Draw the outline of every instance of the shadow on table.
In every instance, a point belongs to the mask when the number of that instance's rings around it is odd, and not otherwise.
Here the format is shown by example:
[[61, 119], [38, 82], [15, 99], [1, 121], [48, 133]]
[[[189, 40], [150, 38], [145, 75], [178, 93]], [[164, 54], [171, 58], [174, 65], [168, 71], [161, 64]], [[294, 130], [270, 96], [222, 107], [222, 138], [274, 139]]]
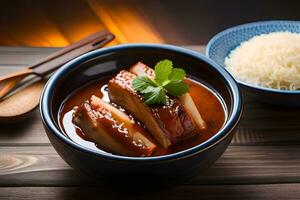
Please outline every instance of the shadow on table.
[[244, 110], [242, 118], [237, 132], [233, 139], [232, 145], [233, 144], [237, 145], [242, 144], [280, 144], [300, 144], [300, 136], [299, 132], [300, 128], [299, 118], [300, 114], [300, 108], [290, 108], [274, 106], [260, 102], [254, 99], [249, 97], [245, 97], [244, 106]]
[[0, 125], [0, 133], [1, 131], [0, 140], [2, 136], [13, 139], [13, 138], [17, 138], [24, 135], [24, 133], [28, 132], [29, 131], [30, 133], [30, 129], [34, 130], [35, 126], [38, 124], [42, 125], [41, 122], [41, 120], [39, 116], [39, 112], [38, 109], [35, 109], [35, 110], [27, 114], [26, 117], [21, 119], [17, 121], [13, 121], [1, 122]]

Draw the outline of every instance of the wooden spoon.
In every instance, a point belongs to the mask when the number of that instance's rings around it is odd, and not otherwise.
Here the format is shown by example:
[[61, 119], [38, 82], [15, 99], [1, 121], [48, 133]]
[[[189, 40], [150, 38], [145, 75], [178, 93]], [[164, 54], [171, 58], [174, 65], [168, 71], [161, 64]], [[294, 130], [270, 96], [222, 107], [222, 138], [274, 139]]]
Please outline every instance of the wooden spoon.
[[2, 77], [0, 77], [0, 99], [14, 89], [20, 81], [24, 79], [27, 76], [31, 74], [35, 74], [43, 78], [44, 77], [52, 72], [58, 68], [62, 65], [76, 57], [88, 52], [96, 49], [103, 46], [109, 42], [114, 39], [114, 35], [107, 31], [102, 31], [93, 34], [85, 38], [62, 49], [56, 52], [25, 69], [18, 71]]
[[12, 95], [6, 98], [2, 101], [0, 103], [0, 120], [1, 122], [12, 123], [20, 120], [26, 117], [32, 111], [37, 107], [39, 103], [40, 95], [45, 84], [45, 81], [41, 80], [39, 81], [34, 83], [18, 91]]
[[42, 78], [51, 73], [62, 65], [71, 60], [85, 53], [103, 46], [109, 42], [114, 39], [114, 35], [106, 31], [102, 31], [93, 34], [53, 54], [31, 66], [22, 70], [18, 71], [2, 77], [0, 77], [0, 122], [14, 122], [22, 119], [39, 104], [39, 98], [44, 84], [43, 80], [36, 82], [33, 84], [25, 87], [8, 97], [6, 97], [8, 93], [15, 89], [19, 82], [29, 75], [32, 74], [38, 75], [41, 79]]

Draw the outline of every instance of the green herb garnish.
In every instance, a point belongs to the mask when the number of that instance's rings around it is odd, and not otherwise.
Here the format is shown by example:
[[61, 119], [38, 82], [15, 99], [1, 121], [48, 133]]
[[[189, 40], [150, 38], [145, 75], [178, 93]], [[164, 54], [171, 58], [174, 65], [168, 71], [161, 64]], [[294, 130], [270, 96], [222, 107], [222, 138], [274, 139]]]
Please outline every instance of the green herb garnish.
[[184, 70], [180, 68], [173, 68], [173, 63], [169, 60], [166, 59], [159, 62], [155, 65], [155, 79], [152, 79], [146, 76], [139, 76], [133, 80], [133, 88], [137, 91], [142, 94], [146, 105], [159, 104], [167, 104], [167, 93], [173, 96], [180, 96], [189, 91], [188, 85], [183, 82], [186, 75]]

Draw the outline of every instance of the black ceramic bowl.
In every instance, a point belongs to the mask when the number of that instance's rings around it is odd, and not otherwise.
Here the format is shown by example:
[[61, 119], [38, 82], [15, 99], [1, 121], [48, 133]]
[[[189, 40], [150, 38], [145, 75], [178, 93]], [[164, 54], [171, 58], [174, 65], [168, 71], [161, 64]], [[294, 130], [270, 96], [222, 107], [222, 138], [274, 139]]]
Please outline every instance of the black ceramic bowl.
[[[222, 68], [218, 66], [212, 61], [193, 51], [169, 45], [135, 44], [129, 45], [121, 45], [94, 51], [81, 56], [66, 64], [53, 75], [46, 85], [41, 98], [40, 109], [42, 118], [46, 132], [52, 144], [60, 156], [72, 167], [101, 180], [107, 180], [119, 183], [124, 181], [128, 182], [141, 184], [146, 183], [165, 184], [174, 183], [201, 172], [210, 166], [220, 157], [227, 147], [231, 140], [240, 119], [242, 110], [242, 101], [240, 92], [234, 79]], [[221, 95], [225, 102], [228, 112], [228, 118], [223, 128], [213, 137], [207, 141], [189, 149], [176, 153], [168, 155], [155, 157], [129, 157], [107, 154], [91, 150], [72, 141], [63, 133], [58, 124], [58, 115], [60, 106], [68, 95], [74, 90], [88, 82], [103, 77], [115, 74], [122, 69], [129, 67], [138, 61], [142, 61], [152, 66], [158, 61], [166, 58], [171, 60], [178, 66], [183, 66], [189, 75], [204, 82]]]

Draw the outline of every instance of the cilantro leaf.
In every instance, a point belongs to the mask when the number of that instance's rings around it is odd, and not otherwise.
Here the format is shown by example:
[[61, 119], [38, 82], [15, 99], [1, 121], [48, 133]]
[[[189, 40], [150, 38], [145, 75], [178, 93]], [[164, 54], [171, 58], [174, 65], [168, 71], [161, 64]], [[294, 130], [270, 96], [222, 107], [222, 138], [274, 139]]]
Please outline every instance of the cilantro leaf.
[[161, 84], [166, 80], [168, 80], [168, 78], [172, 71], [173, 65], [171, 61], [166, 59], [164, 60], [163, 60], [159, 62], [155, 65], [155, 76], [156, 76], [155, 80], [160, 84]]
[[167, 91], [167, 92], [173, 96], [180, 96], [188, 92], [189, 90], [189, 88], [187, 84], [186, 84], [182, 81], [173, 81], [171, 82], [164, 87]]
[[156, 79], [152, 79], [146, 76], [141, 76], [134, 79], [132, 84], [134, 89], [142, 95], [146, 105], [159, 104], [167, 104], [167, 93], [173, 96], [180, 96], [189, 91], [188, 85], [183, 81], [186, 75], [184, 70], [180, 68], [173, 68], [173, 63], [169, 60], [165, 59], [157, 63], [154, 70]]
[[140, 76], [142, 77], [138, 77], [134, 79], [132, 83], [133, 85], [134, 90], [138, 91], [142, 93], [145, 93], [150, 92], [150, 87], [154, 87], [155, 88], [157, 86], [153, 80], [146, 76]]
[[159, 86], [160, 87], [157, 87], [151, 92], [143, 94], [143, 98], [145, 99], [145, 103], [146, 105], [157, 104], [166, 104], [167, 100], [165, 92], [163, 87]]
[[173, 68], [171, 74], [169, 76], [169, 80], [171, 81], [182, 80], [184, 79], [186, 75], [184, 70], [180, 68]]

